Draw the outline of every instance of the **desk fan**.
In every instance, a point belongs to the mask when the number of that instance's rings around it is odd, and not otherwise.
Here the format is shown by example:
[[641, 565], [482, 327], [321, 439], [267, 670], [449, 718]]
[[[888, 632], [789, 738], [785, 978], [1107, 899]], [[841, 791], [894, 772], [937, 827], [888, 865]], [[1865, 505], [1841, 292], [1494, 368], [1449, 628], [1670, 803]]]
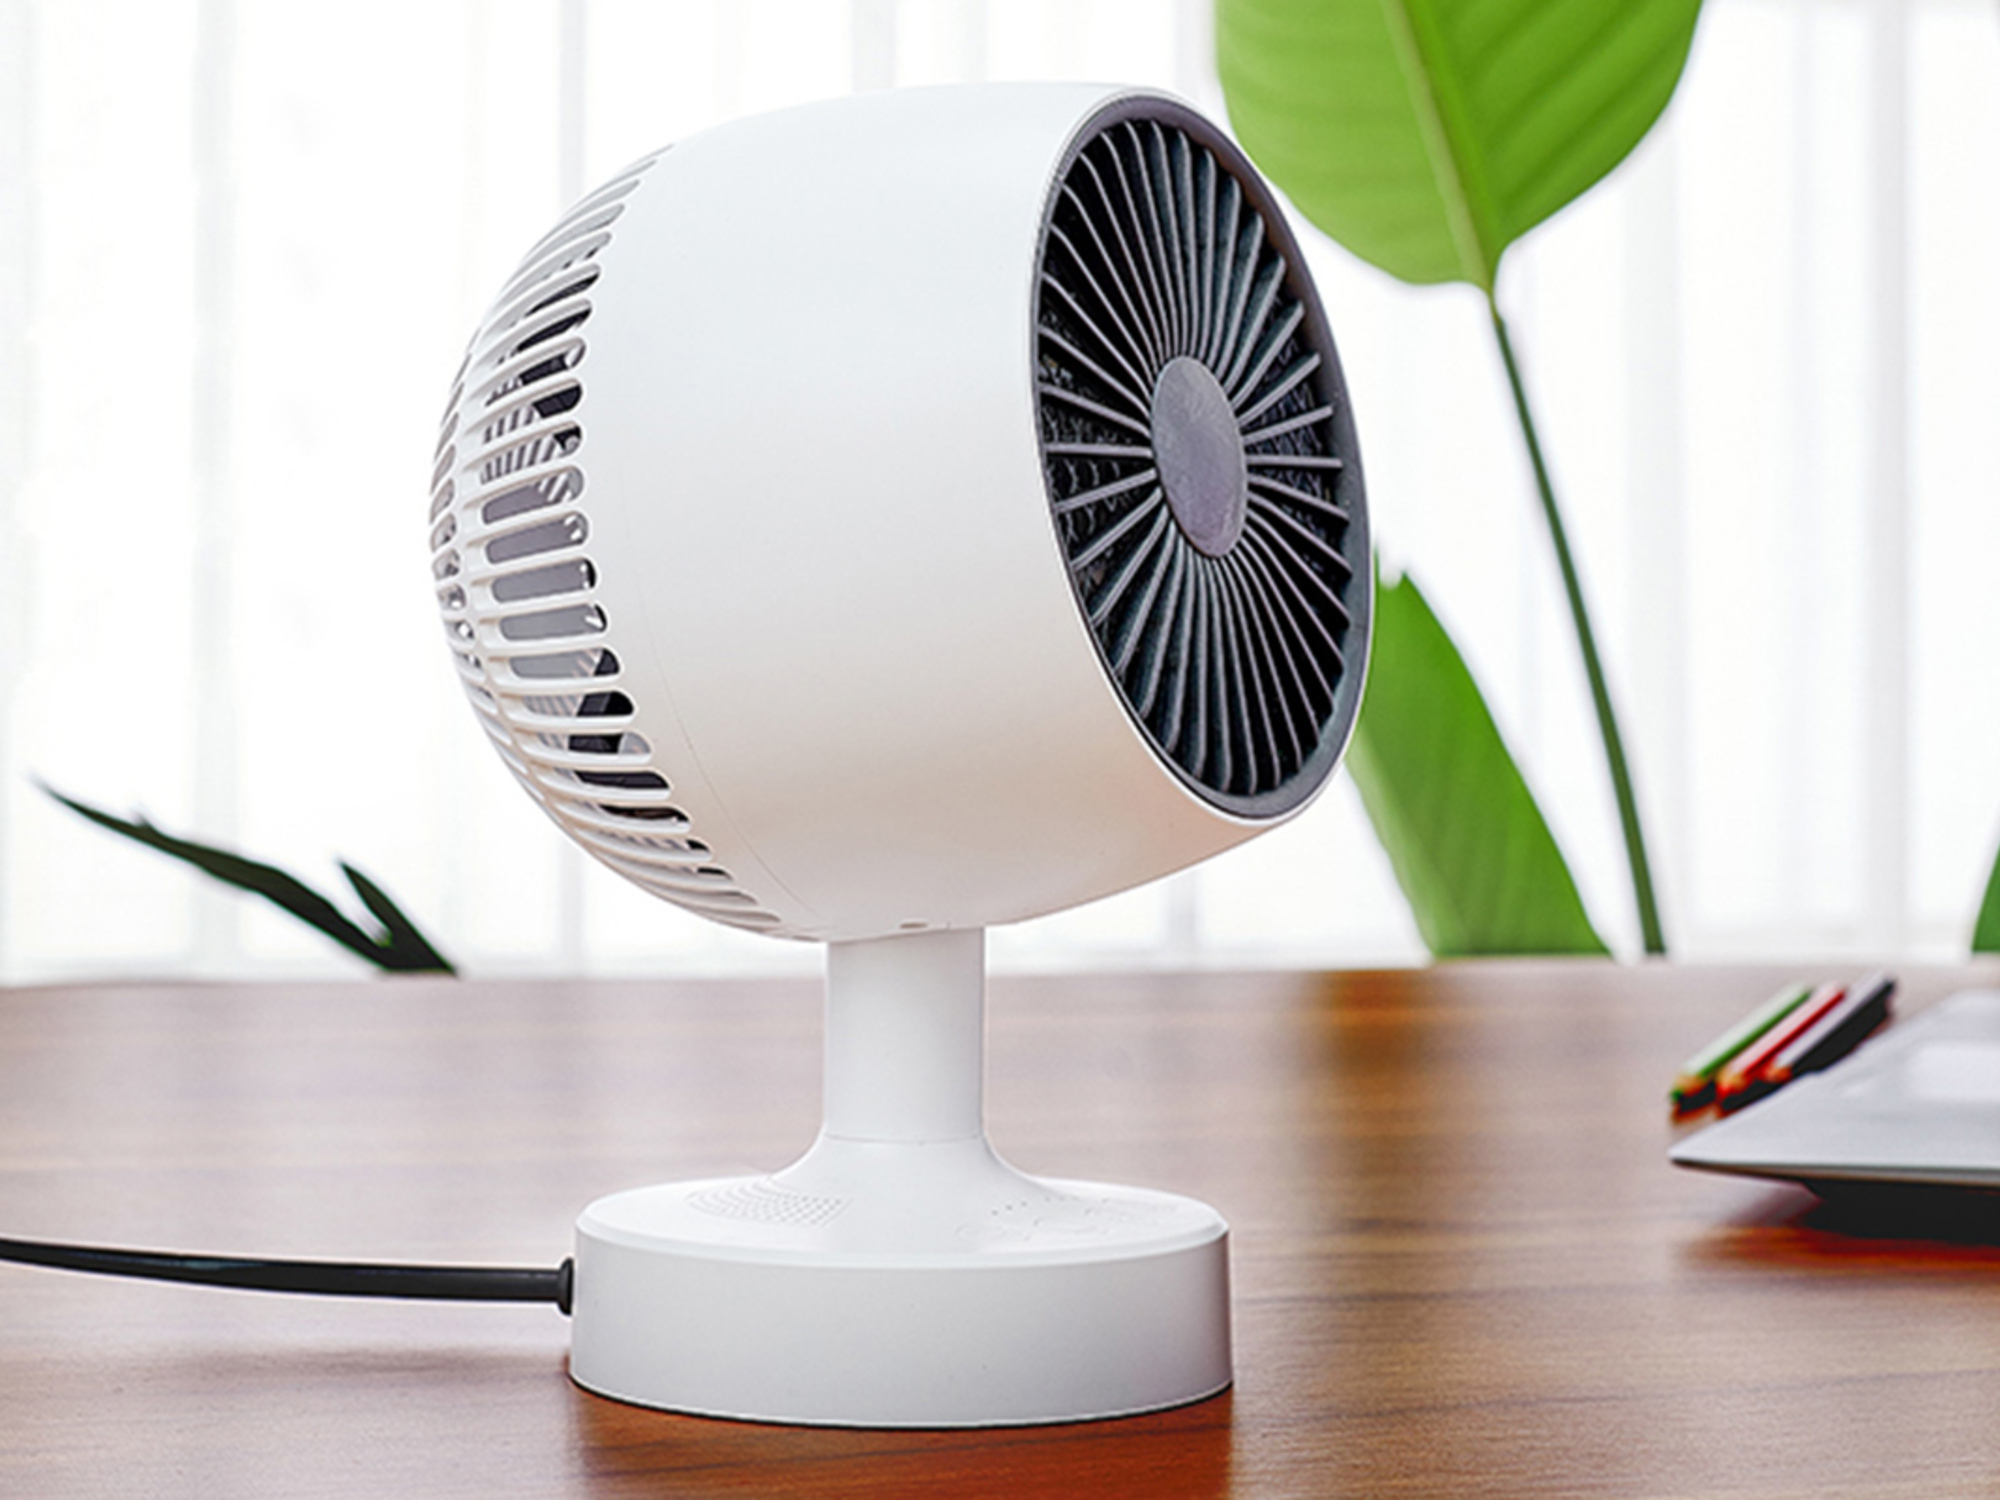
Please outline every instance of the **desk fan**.
[[1210, 1207], [1169, 1193], [1021, 1175], [988, 1146], [982, 1121], [983, 929], [1122, 891], [1236, 844], [1300, 811], [1331, 775], [1355, 717], [1369, 636], [1371, 581], [1362, 476], [1336, 350], [1298, 249], [1267, 186], [1219, 129], [1173, 98], [1104, 86], [1000, 85], [869, 94], [736, 121], [642, 160], [578, 203], [528, 255], [477, 331], [447, 406], [434, 474], [431, 545], [445, 627], [479, 722], [527, 793], [595, 858], [651, 893], [736, 928], [828, 943], [823, 1130], [803, 1159], [774, 1174], [645, 1187], [594, 1202], [578, 1220], [571, 1373], [586, 1389], [647, 1406], [786, 1422], [943, 1426], [1061, 1421], [1161, 1408], [1218, 1391], [1231, 1380], [1225, 1222]]

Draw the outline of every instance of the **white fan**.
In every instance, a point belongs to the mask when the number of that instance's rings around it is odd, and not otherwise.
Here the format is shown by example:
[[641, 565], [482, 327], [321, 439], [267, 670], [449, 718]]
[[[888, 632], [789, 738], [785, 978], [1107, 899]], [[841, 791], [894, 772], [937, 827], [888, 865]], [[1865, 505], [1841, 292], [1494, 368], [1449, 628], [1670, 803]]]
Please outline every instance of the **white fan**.
[[1368, 527], [1350, 409], [1323, 311], [1270, 191], [1224, 134], [1182, 103], [1153, 93], [1075, 85], [1004, 85], [870, 94], [733, 122], [640, 162], [576, 205], [526, 259], [475, 335], [443, 421], [431, 514], [437, 588], [461, 674], [484, 728], [524, 788], [597, 859], [648, 890], [723, 923], [828, 945], [824, 1130], [803, 1159], [779, 1173], [645, 1188], [593, 1203], [579, 1221], [572, 1373], [585, 1388], [646, 1405], [742, 1417], [872, 1426], [1057, 1421], [1158, 1408], [1214, 1392], [1230, 1382], [1226, 1225], [1207, 1205], [1156, 1191], [1025, 1177], [995, 1156], [982, 1128], [983, 929], [1125, 890], [1236, 844], [1298, 812], [1329, 778], [1354, 722], [1370, 633]]

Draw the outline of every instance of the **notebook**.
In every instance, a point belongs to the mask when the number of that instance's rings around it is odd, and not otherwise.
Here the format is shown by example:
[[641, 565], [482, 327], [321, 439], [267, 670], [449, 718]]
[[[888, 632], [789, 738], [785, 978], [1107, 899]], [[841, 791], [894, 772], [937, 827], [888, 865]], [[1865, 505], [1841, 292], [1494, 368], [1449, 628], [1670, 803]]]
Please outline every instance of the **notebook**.
[[1789, 1084], [1770, 1097], [1683, 1139], [1669, 1153], [1678, 1166], [1791, 1180], [1822, 1191], [1869, 1184], [2000, 1189], [2000, 990], [1967, 990], [1887, 1029], [1839, 1063]]

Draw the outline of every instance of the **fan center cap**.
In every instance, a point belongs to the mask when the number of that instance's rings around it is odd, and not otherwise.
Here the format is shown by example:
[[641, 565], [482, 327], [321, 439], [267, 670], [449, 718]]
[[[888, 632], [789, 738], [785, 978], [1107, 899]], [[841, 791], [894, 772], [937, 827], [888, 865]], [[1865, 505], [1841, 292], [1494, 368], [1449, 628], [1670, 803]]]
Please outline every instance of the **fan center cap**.
[[1227, 394], [1207, 366], [1184, 355], [1167, 362], [1155, 383], [1150, 412], [1152, 446], [1163, 490], [1175, 520], [1190, 542], [1205, 555], [1220, 557], [1233, 548], [1244, 526], [1247, 497], [1247, 468], [1238, 423]]

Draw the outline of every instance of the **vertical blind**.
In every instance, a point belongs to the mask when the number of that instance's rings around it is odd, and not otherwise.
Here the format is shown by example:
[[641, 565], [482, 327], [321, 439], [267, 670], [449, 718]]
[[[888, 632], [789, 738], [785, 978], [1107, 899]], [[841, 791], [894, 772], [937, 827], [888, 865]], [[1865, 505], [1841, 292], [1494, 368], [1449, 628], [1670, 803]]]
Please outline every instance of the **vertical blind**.
[[[643, 152], [730, 116], [863, 88], [1060, 76], [1163, 85], [1222, 115], [1203, 0], [359, 0], [0, 0], [0, 979], [91, 974], [342, 972], [345, 960], [281, 918], [89, 828], [42, 797], [31, 780], [271, 859], [329, 886], [337, 856], [375, 875], [465, 967], [485, 973], [812, 967], [812, 951], [723, 931], [663, 906], [574, 854], [509, 781], [459, 699], [428, 590], [423, 523], [432, 428], [467, 333], [517, 257], [577, 194]], [[2000, 446], [1991, 440], [2000, 406], [2000, 15], [1988, 0], [1710, 0], [1683, 87], [1664, 124], [1611, 180], [1513, 251], [1502, 280], [1631, 739], [1674, 951], [1682, 956], [1941, 955], [1962, 949], [2000, 827]], [[1637, 947], [1613, 810], [1525, 461], [1476, 293], [1400, 287], [1302, 227], [1352, 386], [1385, 565], [1412, 570], [1460, 641], [1575, 867], [1594, 918], [1623, 953]], [[1002, 965], [1414, 961], [1423, 950], [1345, 778], [1295, 823], [1192, 874], [995, 936]]]

